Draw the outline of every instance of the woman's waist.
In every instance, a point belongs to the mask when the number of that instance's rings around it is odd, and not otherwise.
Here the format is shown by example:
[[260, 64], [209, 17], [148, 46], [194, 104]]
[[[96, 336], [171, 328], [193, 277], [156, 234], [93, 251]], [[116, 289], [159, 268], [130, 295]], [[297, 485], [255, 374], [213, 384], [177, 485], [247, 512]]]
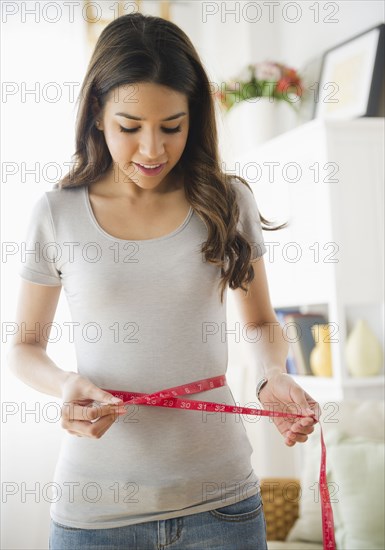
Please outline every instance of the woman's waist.
[[[199, 381], [226, 376], [227, 366], [227, 355], [212, 356], [198, 359], [193, 362], [188, 358], [178, 358], [170, 354], [162, 357], [162, 361], [157, 361], [147, 357], [140, 357], [127, 354], [119, 358], [106, 354], [105, 360], [99, 355], [82, 357], [84, 356], [77, 354], [77, 372], [88, 379], [98, 387], [124, 393], [131, 393], [152, 394], [175, 386], [186, 385]], [[205, 391], [199, 393], [203, 394], [216, 388], [215, 384], [212, 388], [207, 387]], [[227, 386], [226, 378], [219, 386]], [[193, 394], [185, 393], [186, 397]]]

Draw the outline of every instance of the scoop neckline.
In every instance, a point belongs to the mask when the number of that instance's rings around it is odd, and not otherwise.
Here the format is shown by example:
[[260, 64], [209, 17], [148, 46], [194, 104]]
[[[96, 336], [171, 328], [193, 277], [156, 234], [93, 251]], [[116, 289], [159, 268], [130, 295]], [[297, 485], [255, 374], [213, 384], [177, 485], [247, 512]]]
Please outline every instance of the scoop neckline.
[[193, 209], [191, 204], [187, 215], [183, 222], [173, 231], [163, 236], [150, 239], [123, 239], [115, 237], [104, 230], [99, 224], [94, 214], [91, 204], [89, 196], [89, 190], [88, 185], [84, 185], [83, 193], [87, 210], [90, 218], [93, 224], [100, 233], [108, 239], [121, 242], [126, 242], [151, 243], [160, 241], [168, 239], [175, 236], [181, 232], [188, 224], [193, 213]]

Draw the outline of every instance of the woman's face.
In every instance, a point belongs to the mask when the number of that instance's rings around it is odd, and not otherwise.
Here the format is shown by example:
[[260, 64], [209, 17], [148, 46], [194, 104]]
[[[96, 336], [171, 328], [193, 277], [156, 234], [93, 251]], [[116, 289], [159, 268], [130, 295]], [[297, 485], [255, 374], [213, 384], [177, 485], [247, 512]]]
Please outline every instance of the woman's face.
[[102, 112], [97, 118], [100, 122], [98, 128], [103, 131], [106, 143], [114, 163], [114, 181], [121, 183], [133, 183], [142, 188], [150, 190], [158, 187], [179, 161], [184, 150], [188, 136], [189, 122], [188, 100], [186, 96], [167, 87], [152, 83], [137, 83], [118, 87], [111, 92]]

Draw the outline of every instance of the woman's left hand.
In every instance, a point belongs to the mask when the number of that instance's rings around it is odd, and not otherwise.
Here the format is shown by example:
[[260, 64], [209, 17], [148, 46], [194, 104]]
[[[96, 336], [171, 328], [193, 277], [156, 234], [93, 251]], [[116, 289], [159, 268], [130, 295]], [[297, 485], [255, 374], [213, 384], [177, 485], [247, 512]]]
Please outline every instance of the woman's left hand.
[[[314, 424], [318, 422], [321, 414], [319, 404], [294, 381], [292, 377], [286, 373], [280, 372], [267, 376], [268, 381], [259, 393], [259, 400], [262, 404], [264, 409], [286, 413], [289, 416], [276, 417], [272, 417], [277, 428], [285, 439], [285, 445], [292, 446], [299, 442], [304, 442], [308, 440], [308, 435], [314, 431]], [[289, 414], [298, 414], [305, 415], [307, 418], [290, 418]]]

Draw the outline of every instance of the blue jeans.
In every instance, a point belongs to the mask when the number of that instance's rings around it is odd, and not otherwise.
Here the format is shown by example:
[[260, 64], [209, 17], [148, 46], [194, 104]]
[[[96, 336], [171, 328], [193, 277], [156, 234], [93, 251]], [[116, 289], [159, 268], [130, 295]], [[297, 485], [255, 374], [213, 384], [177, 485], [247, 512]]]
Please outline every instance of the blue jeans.
[[122, 527], [102, 529], [84, 529], [68, 527], [51, 520], [49, 544], [50, 550], [202, 550], [267, 550], [266, 535], [266, 526], [262, 500], [259, 493], [234, 504], [205, 512], [163, 520], [146, 522]]

